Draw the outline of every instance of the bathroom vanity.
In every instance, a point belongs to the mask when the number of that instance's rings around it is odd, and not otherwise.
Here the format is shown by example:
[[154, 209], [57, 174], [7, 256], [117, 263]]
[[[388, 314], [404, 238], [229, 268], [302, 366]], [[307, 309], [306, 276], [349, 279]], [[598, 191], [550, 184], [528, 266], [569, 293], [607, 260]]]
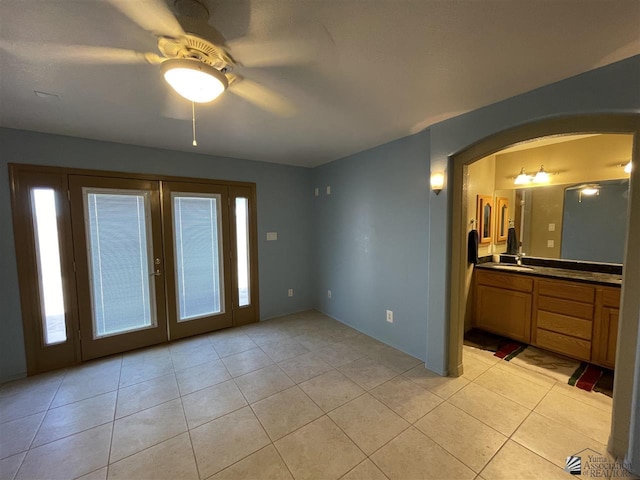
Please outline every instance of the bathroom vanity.
[[621, 282], [621, 274], [574, 270], [543, 266], [516, 265], [490, 262], [477, 265], [474, 271], [474, 283], [475, 297], [472, 323], [474, 327], [577, 359], [614, 369]]

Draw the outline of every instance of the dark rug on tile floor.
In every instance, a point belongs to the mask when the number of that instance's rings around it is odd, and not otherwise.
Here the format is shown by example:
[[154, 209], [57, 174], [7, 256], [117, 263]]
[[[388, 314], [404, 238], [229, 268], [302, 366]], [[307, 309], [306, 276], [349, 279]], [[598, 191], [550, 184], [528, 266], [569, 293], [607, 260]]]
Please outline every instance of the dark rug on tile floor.
[[587, 391], [596, 391], [612, 397], [614, 372], [608, 369], [569, 358], [496, 335], [472, 328], [464, 337], [464, 344], [473, 347], [494, 352], [495, 356], [521, 366]]

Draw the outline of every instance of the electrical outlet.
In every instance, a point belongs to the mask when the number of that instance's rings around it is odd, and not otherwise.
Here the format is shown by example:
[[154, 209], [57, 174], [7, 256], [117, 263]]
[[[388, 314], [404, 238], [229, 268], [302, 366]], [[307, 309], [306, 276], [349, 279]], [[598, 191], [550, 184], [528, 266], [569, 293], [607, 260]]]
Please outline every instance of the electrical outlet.
[[554, 242], [555, 244], [554, 240], [548, 240], [547, 243], [547, 247], [549, 248], [553, 248], [554, 246]]
[[288, 289], [288, 297], [292, 297], [294, 296], [294, 292], [293, 289]]
[[548, 231], [550, 232], [554, 232], [555, 230], [555, 223], [549, 223], [548, 227]]
[[389, 310], [386, 310], [386, 321], [390, 323], [393, 323], [393, 311]]
[[327, 296], [330, 300], [332, 298], [332, 294], [331, 290], [328, 290], [327, 292]]

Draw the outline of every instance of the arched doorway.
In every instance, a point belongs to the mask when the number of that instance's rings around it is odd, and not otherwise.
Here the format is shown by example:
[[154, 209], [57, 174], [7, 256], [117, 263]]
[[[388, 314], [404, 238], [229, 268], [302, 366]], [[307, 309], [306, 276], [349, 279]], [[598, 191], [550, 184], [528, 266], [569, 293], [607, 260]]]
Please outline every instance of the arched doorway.
[[[468, 165], [479, 159], [513, 145], [555, 135], [598, 133], [622, 133], [634, 135], [632, 160], [636, 166], [640, 163], [640, 114], [601, 114], [555, 118], [529, 123], [494, 134], [449, 157], [449, 166], [452, 170], [452, 209], [450, 229], [451, 249], [450, 271], [448, 369], [451, 375], [458, 376], [463, 373], [462, 344], [464, 332], [464, 321], [467, 298], [465, 284], [467, 280], [466, 251], [466, 199], [465, 170]], [[614, 405], [609, 450], [619, 456], [625, 456], [629, 443], [634, 381], [634, 367], [637, 355], [638, 321], [640, 309], [640, 299], [637, 295], [640, 287], [640, 169], [636, 167], [631, 175], [630, 190], [629, 223], [622, 290], [621, 319], [618, 334], [617, 364], [631, 367], [618, 369], [614, 389]]]

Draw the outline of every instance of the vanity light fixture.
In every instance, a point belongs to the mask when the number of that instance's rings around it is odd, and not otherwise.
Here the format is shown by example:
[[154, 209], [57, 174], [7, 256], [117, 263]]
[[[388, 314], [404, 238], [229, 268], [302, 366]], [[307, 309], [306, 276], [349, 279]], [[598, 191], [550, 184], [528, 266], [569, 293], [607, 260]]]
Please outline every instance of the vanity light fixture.
[[630, 160], [624, 167], [624, 171], [626, 174], [630, 174], [632, 170], [632, 163]]
[[582, 195], [588, 196], [599, 195], [600, 187], [599, 185], [594, 184], [590, 184], [588, 185], [584, 185], [579, 191], [579, 202], [583, 201], [582, 200]]
[[534, 184], [535, 183], [548, 183], [549, 181], [549, 173], [547, 173], [544, 169], [543, 165], [542, 164], [539, 171], [538, 171], [533, 179]]
[[430, 182], [432, 191], [437, 195], [440, 193], [443, 188], [444, 184], [444, 173], [440, 171], [431, 173]]
[[519, 175], [515, 178], [514, 183], [516, 185], [526, 185], [531, 183], [532, 182], [532, 178], [531, 176], [526, 174], [524, 167], [520, 171]]

